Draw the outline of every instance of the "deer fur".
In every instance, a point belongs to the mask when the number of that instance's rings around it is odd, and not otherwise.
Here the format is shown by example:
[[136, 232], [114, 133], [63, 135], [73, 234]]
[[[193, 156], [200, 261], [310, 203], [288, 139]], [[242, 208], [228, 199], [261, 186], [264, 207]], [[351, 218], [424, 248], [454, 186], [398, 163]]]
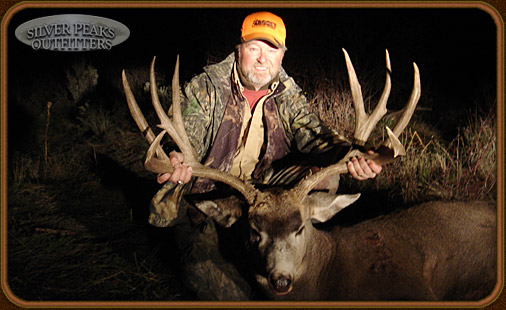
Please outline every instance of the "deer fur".
[[496, 213], [494, 204], [482, 202], [429, 202], [372, 219], [350, 226], [334, 225], [324, 229], [316, 228], [314, 223], [326, 222], [357, 197], [339, 196], [332, 202], [322, 207], [322, 201], [333, 199], [309, 195], [303, 205], [276, 201], [273, 194], [271, 203], [282, 207], [275, 208], [268, 206], [251, 209], [249, 215], [253, 242], [264, 268], [255, 277], [269, 299], [279, 300], [478, 300], [490, 294], [496, 283], [497, 268]]

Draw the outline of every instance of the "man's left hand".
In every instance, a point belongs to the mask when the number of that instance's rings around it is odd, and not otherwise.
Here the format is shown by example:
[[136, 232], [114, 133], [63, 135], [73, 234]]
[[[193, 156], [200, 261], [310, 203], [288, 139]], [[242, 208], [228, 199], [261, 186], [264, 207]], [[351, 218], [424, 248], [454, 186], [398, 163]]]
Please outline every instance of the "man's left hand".
[[[348, 170], [352, 177], [358, 180], [364, 180], [376, 177], [381, 171], [382, 167], [371, 160], [367, 160], [363, 158], [355, 158], [348, 162]], [[368, 151], [369, 154], [375, 153], [372, 151]]]

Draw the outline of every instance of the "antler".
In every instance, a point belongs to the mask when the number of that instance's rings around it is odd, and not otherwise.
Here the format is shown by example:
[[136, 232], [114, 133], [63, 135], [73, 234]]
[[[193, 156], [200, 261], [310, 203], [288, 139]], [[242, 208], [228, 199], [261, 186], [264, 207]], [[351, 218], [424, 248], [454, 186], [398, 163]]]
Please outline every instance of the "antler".
[[[342, 160], [335, 164], [327, 167], [307, 177], [299, 182], [293, 190], [299, 198], [301, 202], [311, 190], [322, 180], [330, 176], [338, 174], [344, 174], [348, 172], [347, 161], [353, 157], [362, 157], [366, 159], [370, 159], [381, 165], [387, 164], [393, 161], [396, 157], [405, 155], [405, 150], [398, 138], [401, 132], [405, 129], [411, 118], [420, 97], [421, 90], [419, 70], [415, 62], [413, 63], [414, 69], [414, 86], [409, 100], [403, 110], [403, 112], [396, 124], [393, 131], [386, 126], [388, 137], [374, 154], [363, 153], [356, 149], [352, 149], [348, 153]], [[360, 85], [351, 61], [347, 52], [343, 49], [345, 57], [356, 116], [355, 124], [354, 143], [360, 146], [364, 145], [377, 123], [387, 113], [386, 106], [391, 87], [391, 65], [388, 50], [386, 52], [386, 80], [383, 92], [376, 107], [369, 116], [365, 113], [363, 99]]]
[[183, 154], [185, 163], [193, 169], [193, 175], [210, 179], [222, 182], [236, 189], [243, 194], [248, 203], [252, 204], [256, 198], [257, 190], [251, 185], [228, 173], [217, 170], [203, 165], [196, 160], [196, 154], [189, 140], [185, 130], [182, 118], [180, 103], [179, 82], [179, 55], [177, 59], [172, 82], [172, 98], [173, 118], [172, 122], [167, 114], [163, 111], [157, 92], [157, 88], [154, 68], [156, 56], [152, 59], [150, 70], [150, 88], [152, 103], [161, 124], [157, 126], [163, 129], [156, 137], [150, 128], [139, 107], [132, 92], [124, 70], [122, 73], [123, 86], [130, 111], [140, 130], [143, 134], [150, 144], [146, 157], [144, 165], [147, 170], [157, 173], [172, 173], [174, 169], [171, 164], [168, 157], [163, 150], [160, 144], [161, 140], [166, 133], [173, 139]]

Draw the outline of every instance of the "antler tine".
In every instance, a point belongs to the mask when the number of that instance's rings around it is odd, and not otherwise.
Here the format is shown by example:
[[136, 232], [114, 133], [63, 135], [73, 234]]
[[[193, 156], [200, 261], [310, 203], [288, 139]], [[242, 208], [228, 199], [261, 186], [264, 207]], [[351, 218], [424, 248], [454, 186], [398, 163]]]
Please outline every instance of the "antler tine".
[[396, 123], [393, 132], [390, 128], [386, 127], [388, 137], [382, 145], [389, 149], [393, 151], [394, 158], [400, 155], [405, 155], [405, 150], [402, 144], [398, 138], [409, 122], [413, 114], [421, 94], [421, 86], [420, 79], [419, 70], [416, 64], [417, 63], [413, 63], [414, 69], [414, 84], [412, 92], [409, 101], [403, 109], [403, 113]]
[[414, 85], [409, 101], [403, 110], [402, 116], [400, 118], [397, 122], [394, 128], [393, 132], [397, 138], [405, 128], [409, 122], [413, 114], [416, 107], [418, 101], [421, 95], [421, 86], [419, 70], [417, 65], [413, 62], [414, 72]]
[[192, 146], [186, 133], [182, 116], [181, 103], [179, 91], [179, 66], [180, 68], [179, 59], [179, 55], [177, 55], [177, 58], [172, 81], [172, 96], [173, 122], [174, 126], [180, 137], [183, 145], [179, 146], [181, 150], [184, 154], [191, 154], [191, 160], [197, 162], [196, 158], [197, 158], [195, 151]]
[[[125, 69], [122, 72], [122, 81], [128, 105], [130, 111], [132, 116], [141, 132], [150, 144], [155, 140], [155, 135], [149, 126], [142, 112], [139, 107], [131, 90], [128, 80], [126, 76]], [[157, 155], [163, 158], [168, 158], [161, 148], [159, 146], [156, 150]]]
[[[180, 132], [185, 133], [184, 122], [183, 124], [179, 92], [179, 55], [177, 55], [177, 58], [172, 81], [172, 100], [173, 118], [176, 129]], [[184, 142], [189, 144], [189, 141], [186, 134], [181, 138], [186, 138]], [[191, 152], [194, 152], [192, 148]]]
[[168, 116], [163, 109], [159, 100], [157, 87], [156, 78], [154, 67], [155, 67], [156, 56], [154, 56], [150, 66], [150, 92], [153, 106], [160, 121], [162, 125], [165, 125], [171, 122]]
[[356, 117], [355, 125], [354, 142], [355, 144], [363, 146], [378, 122], [387, 112], [386, 105], [391, 89], [391, 80], [390, 76], [391, 72], [391, 65], [388, 50], [386, 50], [386, 79], [384, 89], [379, 101], [372, 113], [368, 117], [365, 111], [361, 87], [355, 72], [354, 67], [347, 52], [343, 47], [350, 83], [350, 85]]

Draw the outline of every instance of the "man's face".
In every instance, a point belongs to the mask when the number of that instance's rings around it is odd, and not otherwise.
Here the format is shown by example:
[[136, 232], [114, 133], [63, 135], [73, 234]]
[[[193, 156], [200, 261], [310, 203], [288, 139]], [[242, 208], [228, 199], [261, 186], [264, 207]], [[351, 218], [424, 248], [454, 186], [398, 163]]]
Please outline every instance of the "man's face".
[[284, 53], [283, 49], [275, 47], [261, 40], [252, 40], [240, 45], [240, 64], [242, 71], [244, 74], [257, 90], [271, 81], [277, 74], [281, 66], [282, 60]]

